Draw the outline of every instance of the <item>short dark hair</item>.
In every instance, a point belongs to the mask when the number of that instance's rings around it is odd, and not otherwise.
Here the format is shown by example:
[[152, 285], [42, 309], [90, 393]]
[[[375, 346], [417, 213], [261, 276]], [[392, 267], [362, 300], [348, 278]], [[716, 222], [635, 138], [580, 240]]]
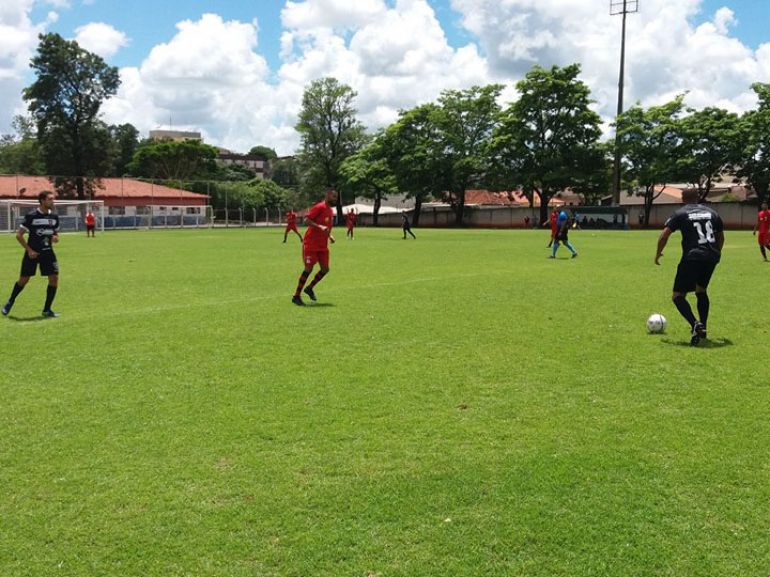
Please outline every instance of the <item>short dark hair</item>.
[[686, 204], [690, 204], [698, 201], [699, 193], [697, 189], [693, 188], [685, 188], [682, 192], [682, 201]]
[[39, 203], [42, 203], [49, 195], [53, 195], [53, 192], [49, 191], [41, 191], [37, 196]]

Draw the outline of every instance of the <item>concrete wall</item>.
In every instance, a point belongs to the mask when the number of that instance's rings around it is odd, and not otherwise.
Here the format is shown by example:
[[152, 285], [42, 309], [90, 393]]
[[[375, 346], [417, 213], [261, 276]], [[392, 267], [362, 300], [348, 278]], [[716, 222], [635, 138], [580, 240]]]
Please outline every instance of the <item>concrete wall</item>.
[[[523, 228], [525, 216], [530, 216], [530, 226], [535, 226], [539, 217], [539, 209], [526, 207], [466, 207], [466, 226], [484, 228]], [[719, 213], [727, 227], [733, 229], [752, 229], [756, 221], [758, 208], [756, 206], [737, 203], [719, 203], [711, 206]], [[430, 207], [422, 207], [419, 226], [427, 228], [441, 228], [454, 226], [454, 213], [447, 207]], [[653, 205], [650, 217], [650, 228], [662, 228], [669, 216], [682, 205]], [[401, 214], [380, 214], [379, 219], [379, 226], [401, 226]], [[638, 216], [644, 207], [639, 206], [627, 206], [629, 224], [633, 228], [638, 228], [639, 224]], [[359, 225], [370, 226], [372, 222], [371, 215], [359, 215]], [[570, 207], [580, 212], [580, 206]], [[414, 219], [409, 211], [410, 220]]]

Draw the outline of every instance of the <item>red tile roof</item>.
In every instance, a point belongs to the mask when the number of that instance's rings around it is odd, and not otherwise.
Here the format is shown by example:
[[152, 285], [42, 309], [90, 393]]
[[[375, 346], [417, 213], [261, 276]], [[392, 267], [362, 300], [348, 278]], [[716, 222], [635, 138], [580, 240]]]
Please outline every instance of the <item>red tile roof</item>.
[[[203, 205], [207, 204], [207, 195], [200, 194], [160, 185], [156, 185], [129, 178], [101, 178], [100, 187], [96, 189], [95, 199], [104, 200], [107, 205], [112, 204], [116, 201], [126, 204], [134, 204], [127, 201], [141, 200], [146, 204], [186, 204]], [[0, 175], [0, 198], [17, 198], [35, 200], [39, 192], [46, 190], [55, 191], [52, 183], [47, 177], [31, 176]]]

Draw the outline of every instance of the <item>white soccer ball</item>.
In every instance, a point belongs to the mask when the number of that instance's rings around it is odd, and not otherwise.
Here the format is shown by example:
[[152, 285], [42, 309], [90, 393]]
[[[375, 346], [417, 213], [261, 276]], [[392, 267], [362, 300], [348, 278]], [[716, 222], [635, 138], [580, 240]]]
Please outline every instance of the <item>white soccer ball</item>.
[[653, 314], [648, 318], [646, 323], [647, 329], [650, 333], [663, 333], [667, 326], [667, 319], [662, 315], [657, 313]]

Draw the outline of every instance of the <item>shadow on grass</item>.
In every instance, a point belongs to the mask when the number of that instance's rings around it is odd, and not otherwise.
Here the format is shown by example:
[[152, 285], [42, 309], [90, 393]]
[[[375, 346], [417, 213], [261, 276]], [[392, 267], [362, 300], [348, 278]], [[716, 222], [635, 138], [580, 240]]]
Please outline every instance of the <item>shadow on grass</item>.
[[24, 323], [33, 322], [43, 321], [49, 318], [41, 316], [27, 317], [18, 317], [10, 314], [7, 318], [12, 321]]
[[668, 339], [663, 339], [660, 341], [668, 345], [692, 348], [710, 349], [721, 348], [734, 345], [734, 343], [730, 340], [726, 338], [722, 338], [713, 340], [709, 339], [701, 341], [698, 345], [694, 347], [691, 345], [689, 340], [685, 341], [675, 341]]
[[306, 308], [331, 307], [333, 307], [337, 306], [332, 303], [319, 303], [315, 302], [317, 303], [311, 303], [306, 306]]

